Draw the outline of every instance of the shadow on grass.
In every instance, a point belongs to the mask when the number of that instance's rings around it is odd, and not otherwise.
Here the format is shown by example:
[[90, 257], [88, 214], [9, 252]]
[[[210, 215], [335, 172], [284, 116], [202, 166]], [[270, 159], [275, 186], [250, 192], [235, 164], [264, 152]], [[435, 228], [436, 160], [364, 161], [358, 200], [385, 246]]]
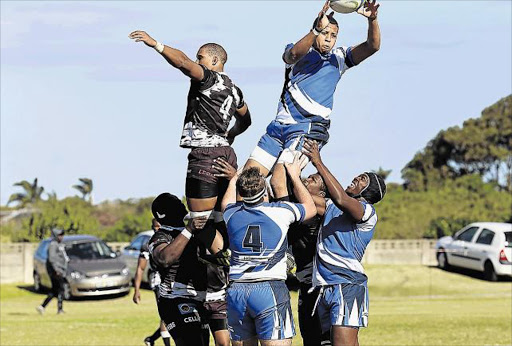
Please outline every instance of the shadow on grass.
[[[77, 302], [84, 301], [97, 301], [110, 300], [120, 298], [130, 294], [131, 288], [130, 291], [122, 293], [106, 295], [97, 296], [81, 297], [74, 297], [70, 300]], [[50, 290], [44, 287], [41, 291], [36, 291], [33, 285], [17, 285], [16, 287], [19, 289], [43, 296], [46, 296]]]
[[[484, 279], [483, 272], [481, 272], [464, 268], [455, 267], [451, 267], [448, 269], [444, 270], [435, 265], [429, 265], [428, 267], [435, 270], [444, 271], [461, 275], [469, 277], [482, 281], [491, 282]], [[506, 276], [500, 276], [498, 281], [496, 282], [512, 282], [512, 277]]]

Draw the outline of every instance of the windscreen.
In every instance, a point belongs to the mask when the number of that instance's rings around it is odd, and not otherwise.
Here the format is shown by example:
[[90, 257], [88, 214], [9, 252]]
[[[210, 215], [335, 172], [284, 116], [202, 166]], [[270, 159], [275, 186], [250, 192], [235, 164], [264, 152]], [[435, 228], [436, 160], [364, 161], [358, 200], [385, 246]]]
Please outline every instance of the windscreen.
[[89, 242], [75, 243], [66, 245], [66, 252], [69, 258], [72, 259], [86, 260], [93, 259], [104, 259], [111, 258], [115, 257], [115, 254], [105, 243], [97, 241]]

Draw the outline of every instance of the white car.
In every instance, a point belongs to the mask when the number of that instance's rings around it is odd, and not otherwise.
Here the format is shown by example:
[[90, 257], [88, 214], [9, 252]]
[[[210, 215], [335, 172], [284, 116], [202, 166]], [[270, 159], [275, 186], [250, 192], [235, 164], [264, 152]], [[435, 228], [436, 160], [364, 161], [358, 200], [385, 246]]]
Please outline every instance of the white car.
[[436, 248], [437, 260], [440, 268], [447, 269], [451, 266], [465, 268], [478, 271], [483, 272], [485, 279], [492, 281], [497, 281], [500, 276], [512, 276], [512, 224], [508, 223], [482, 222], [470, 224], [453, 235], [440, 238], [436, 244]]

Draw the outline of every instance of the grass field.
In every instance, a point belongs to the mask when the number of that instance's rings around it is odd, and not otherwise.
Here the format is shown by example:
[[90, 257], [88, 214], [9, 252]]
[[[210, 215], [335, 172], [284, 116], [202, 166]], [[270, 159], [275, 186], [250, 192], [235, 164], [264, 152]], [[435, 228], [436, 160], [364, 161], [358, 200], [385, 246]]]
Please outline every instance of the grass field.
[[[435, 268], [420, 266], [367, 266], [367, 272], [369, 277], [370, 297], [369, 327], [360, 332], [360, 345], [512, 345], [512, 281], [493, 283], [484, 281], [475, 276], [469, 276], [464, 273], [445, 272]], [[34, 308], [44, 300], [44, 295], [31, 292], [29, 285], [0, 285], [0, 345], [142, 345], [142, 339], [156, 329], [158, 320], [153, 294], [150, 290], [143, 291], [142, 302], [138, 307], [132, 303], [130, 296], [97, 300], [84, 300], [64, 302], [65, 315], [56, 315], [56, 301], [51, 302], [44, 316], [39, 316]], [[294, 313], [297, 305], [297, 294], [292, 292]], [[303, 345], [298, 334], [294, 339], [294, 345]], [[157, 345], [164, 345], [159, 339]]]

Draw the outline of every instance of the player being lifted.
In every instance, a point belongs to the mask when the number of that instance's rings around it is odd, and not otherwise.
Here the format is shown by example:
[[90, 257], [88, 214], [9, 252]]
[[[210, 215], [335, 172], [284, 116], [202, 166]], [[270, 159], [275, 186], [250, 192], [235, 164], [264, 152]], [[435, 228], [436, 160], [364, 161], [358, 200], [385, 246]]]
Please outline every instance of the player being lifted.
[[[336, 87], [341, 77], [346, 70], [357, 65], [379, 50], [380, 46], [380, 31], [377, 19], [377, 11], [379, 6], [375, 0], [368, 2], [357, 12], [368, 19], [368, 35], [366, 41], [353, 47], [334, 47], [338, 38], [339, 26], [332, 13], [326, 16], [326, 12], [329, 8], [329, 0], [327, 0], [315, 21], [310, 32], [294, 44], [287, 44], [283, 56], [285, 64], [285, 82], [278, 105], [277, 116], [268, 126], [265, 133], [252, 153], [245, 167], [259, 167], [261, 173], [266, 176], [274, 168], [273, 174], [285, 174], [282, 163], [274, 166], [275, 163], [291, 162], [292, 154], [288, 151], [296, 149], [303, 137], [313, 138], [323, 145], [329, 140], [330, 115], [333, 107], [333, 98]], [[273, 189], [275, 193], [284, 188], [273, 184]]]
[[[215, 43], [204, 44], [197, 53], [195, 63], [181, 51], [162, 44], [153, 39], [145, 31], [134, 31], [128, 36], [137, 42], [141, 41], [161, 54], [169, 64], [178, 69], [192, 80], [188, 96], [188, 103], [180, 146], [192, 149], [188, 157], [188, 162], [185, 194], [191, 218], [207, 215], [217, 223], [222, 222], [222, 216], [220, 212], [220, 202], [228, 184], [227, 179], [220, 179], [215, 175], [219, 173], [213, 167], [213, 161], [218, 158], [222, 158], [232, 166], [237, 167], [235, 151], [230, 146], [236, 137], [247, 129], [251, 123], [250, 113], [240, 90], [224, 72], [224, 66], [227, 60], [227, 54], [223, 47]], [[197, 236], [209, 239], [203, 239], [207, 246], [213, 241], [210, 237], [214, 237], [215, 232], [203, 232]], [[233, 117], [237, 120], [232, 127], [228, 130], [230, 122]], [[218, 230], [224, 228], [217, 225]], [[214, 209], [218, 211], [212, 213]]]

